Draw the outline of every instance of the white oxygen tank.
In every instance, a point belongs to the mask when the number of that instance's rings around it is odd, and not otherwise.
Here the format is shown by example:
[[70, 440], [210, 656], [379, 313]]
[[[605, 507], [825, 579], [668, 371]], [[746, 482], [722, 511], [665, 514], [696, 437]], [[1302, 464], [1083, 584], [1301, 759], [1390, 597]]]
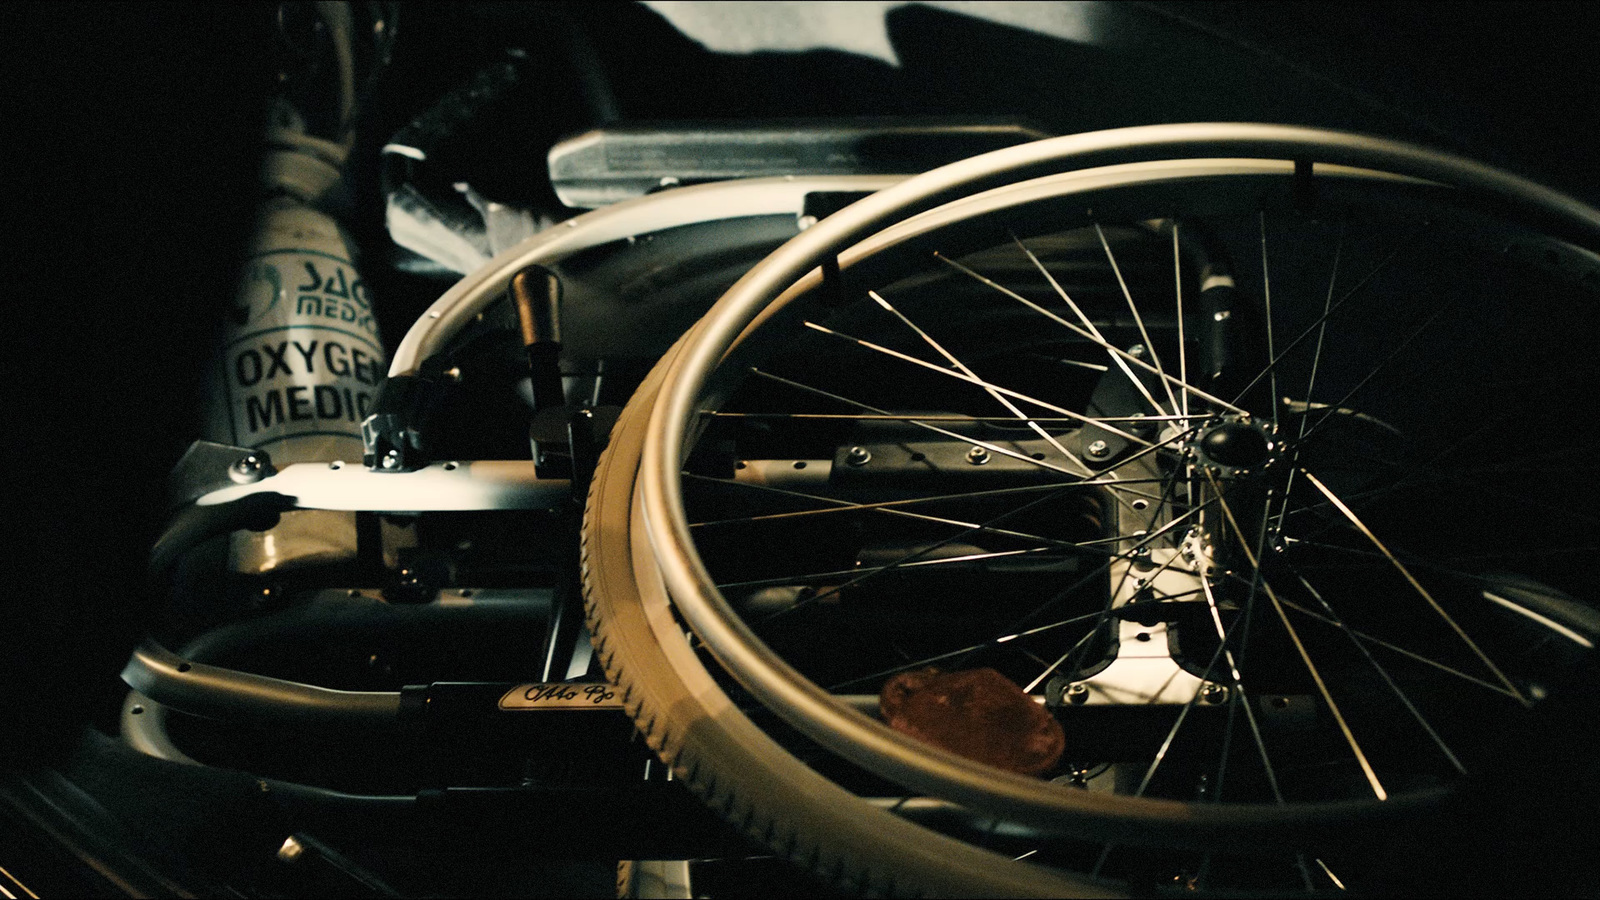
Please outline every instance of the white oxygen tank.
[[[272, 150], [262, 171], [269, 198], [262, 204], [236, 296], [227, 312], [207, 439], [266, 452], [275, 467], [307, 462], [360, 464], [363, 450], [360, 428], [387, 368], [368, 292], [353, 261], [350, 243], [338, 223], [314, 205], [339, 179], [339, 170], [306, 147]], [[232, 538], [231, 565], [239, 574], [262, 575], [292, 567], [352, 560], [356, 551], [355, 513], [333, 511], [285, 512], [277, 526], [265, 532], [238, 532]]]

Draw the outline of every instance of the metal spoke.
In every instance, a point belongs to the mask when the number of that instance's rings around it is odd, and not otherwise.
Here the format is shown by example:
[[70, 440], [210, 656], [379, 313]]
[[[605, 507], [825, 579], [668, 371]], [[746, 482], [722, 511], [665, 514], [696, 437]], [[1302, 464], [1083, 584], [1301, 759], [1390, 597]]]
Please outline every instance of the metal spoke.
[[[1261, 584], [1285, 629], [1356, 758], [1376, 796], [1381, 800], [1387, 799], [1387, 792], [1379, 781], [1364, 752], [1355, 738], [1347, 722], [1299, 637], [1270, 583], [1263, 576]], [[1236, 535], [1242, 534], [1238, 523], [1226, 501], [1219, 493], [1217, 498]], [[1252, 568], [1260, 571], [1259, 560], [1247, 543], [1241, 540], [1240, 544], [1245, 553]], [[1206, 476], [1215, 489], [1216, 481], [1207, 470]], [[1305, 473], [1308, 479], [1312, 478], [1309, 473]]]
[[[1308, 406], [1307, 413], [1301, 416], [1299, 431], [1291, 456], [1291, 465], [1284, 490], [1284, 494], [1274, 535], [1282, 535], [1285, 518], [1291, 501], [1293, 485], [1303, 443], [1309, 422], [1309, 411], [1324, 350], [1328, 314], [1331, 308], [1342, 252], [1345, 224], [1341, 222], [1325, 298], [1324, 309], [1318, 325], [1317, 339], [1307, 384], [1304, 395]], [[1275, 408], [1278, 401], [1274, 399]]]
[[[1075, 479], [1080, 479], [1085, 473], [1074, 472], [1043, 460], [1035, 460], [1029, 455], [973, 438], [917, 420], [912, 420], [910, 424], [951, 438], [983, 448], [987, 451], [1023, 461], [1035, 466], [1057, 472]], [[757, 369], [752, 368], [752, 373], [796, 388], [823, 397], [876, 412], [884, 412], [875, 407]], [[964, 377], [953, 372], [949, 372], [956, 377]]]
[[1454, 300], [1439, 308], [1376, 364], [1369, 373], [1338, 401], [1330, 405], [1316, 424], [1311, 426], [1301, 438], [1302, 442], [1311, 438], [1327, 421], [1347, 404], [1355, 395], [1369, 384], [1377, 375], [1445, 312], [1463, 299], [1458, 295]]
[[[1188, 384], [1187, 356], [1187, 347], [1185, 333], [1185, 318], [1183, 304], [1183, 288], [1179, 234], [1179, 222], [1173, 219], [1172, 226], [1176, 320], [1178, 335], [1179, 381], [1183, 384]], [[1182, 396], [1181, 411], [1186, 427], [1188, 427], [1189, 407], [1189, 394], [1185, 391]]]
[[[1085, 645], [1088, 638], [1099, 631], [1109, 619], [1116, 609], [1125, 609], [1142, 601], [1135, 600], [1118, 607], [1113, 605], [1115, 599], [1121, 592], [1126, 580], [1132, 572], [1134, 566], [1130, 565], [1123, 571], [1121, 580], [1108, 594], [1106, 606], [1099, 612], [1099, 619], [1094, 629], [1053, 663], [1047, 666], [1043, 672], [1029, 684], [1029, 691], [1064, 664]], [[1152, 516], [1158, 517], [1171, 501], [1176, 483], [1178, 470], [1176, 468], [1168, 477], [1162, 491], [1162, 497]], [[1128, 552], [1133, 554], [1156, 537], [1172, 530], [1183, 517], [1179, 517], [1158, 529], [1154, 534], [1146, 535], [1140, 545], [1137, 545]], [[1180, 554], [1174, 554], [1146, 576], [1151, 583], [1178, 561]], [[1047, 608], [1082, 584], [1082, 579], [1065, 592], [1057, 595], [1047, 602], [1043, 608]], [[1185, 596], [1193, 592], [1186, 592], [1178, 595], [1164, 594], [1157, 602], [1169, 601], [1178, 597]], [[1133, 536], [1115, 538], [1118, 541], [1131, 539]], [[1116, 559], [1108, 560], [1103, 569], [1107, 567]], [[1038, 614], [1037, 610], [1029, 616]], [[1130, 563], [1133, 557], [1129, 555]], [[1187, 571], [1179, 568], [1180, 572]]]
[[[1265, 214], [1264, 209], [1259, 212], [1259, 223], [1264, 306], [1266, 317], [1266, 334], [1269, 359], [1277, 359], [1274, 344], [1274, 333], [1267, 246], [1265, 227]], [[1276, 367], [1270, 367], [1270, 382], [1272, 417], [1275, 431], [1279, 423], [1278, 408], [1280, 403]]]
[[1508, 690], [1526, 705], [1532, 705], [1521, 694], [1507, 676], [1488, 657], [1399, 560], [1388, 549], [1355, 514], [1349, 507], [1340, 500], [1318, 479], [1311, 472], [1301, 469], [1306, 479], [1336, 506], [1360, 532], [1364, 534], [1393, 565], [1416, 591], [1439, 615]]
[[[1111, 359], [1126, 376], [1141, 395], [1159, 415], [1164, 411], [1141, 379], [1136, 376], [1126, 362], [1111, 347], [1090, 318], [1077, 305], [1033, 252], [1028, 248], [1013, 234], [1012, 239], [1046, 279], [1061, 299], [1083, 324], [1093, 338], [1101, 343], [1108, 351]], [[1032, 308], [1054, 319], [1053, 315], [1028, 301], [1024, 301]]]
[[1039, 626], [1023, 631], [1012, 632], [977, 644], [929, 657], [843, 682], [837, 683], [826, 688], [830, 692], [836, 693], [844, 688], [864, 683], [943, 660], [992, 648], [999, 645], [1059, 628], [1101, 618], [1101, 612], [1091, 613]]
[[[1244, 627], [1239, 636], [1239, 655], [1237, 661], [1228, 647], [1228, 640], [1222, 629], [1222, 616], [1212, 592], [1210, 579], [1201, 574], [1200, 586], [1205, 590], [1206, 600], [1221, 648], [1225, 651], [1235, 693], [1229, 698], [1227, 727], [1223, 731], [1222, 748], [1217, 767], [1217, 798], [1221, 799], [1238, 711], [1242, 708], [1250, 727], [1250, 735], [1261, 758], [1261, 764], [1274, 799], [1283, 803], [1283, 793], [1278, 784], [1278, 776], [1267, 753], [1267, 746], [1244, 688], [1244, 680], [1241, 673], [1245, 653], [1250, 650], [1250, 624], [1255, 618], [1256, 597], [1261, 586], [1261, 566], [1254, 566], [1250, 574], [1250, 591], [1244, 597]], [[1267, 518], [1262, 516], [1260, 532], [1256, 537], [1256, 559], [1260, 558], [1267, 545]], [[1268, 491], [1265, 509], [1272, 509], [1272, 494]], [[1221, 502], [1223, 497], [1213, 480], [1212, 487]], [[1245, 537], [1241, 532], [1238, 537], [1242, 543]]]
[[[1054, 548], [1044, 547], [966, 554], [960, 556], [908, 561], [904, 559], [883, 566], [866, 569], [857, 568], [800, 574], [739, 582], [724, 582], [715, 584], [718, 589], [742, 589], [760, 587], [792, 585], [797, 583], [848, 577], [856, 577], [858, 581], [866, 576], [876, 574], [889, 569], [908, 569], [956, 564], [1043, 553]], [[971, 530], [979, 530], [976, 526]]]
[[[1014, 631], [1019, 629], [1106, 572], [1116, 561], [1132, 561], [1139, 551], [1176, 528], [1189, 518], [1198, 516], [1213, 500], [1199, 507], [1192, 509], [1143, 537], [1133, 546], [1123, 552], [1111, 555], [1103, 562], [1008, 626], [1007, 631]], [[1106, 606], [1094, 615], [1100, 618], [1097, 628], [1114, 612], [1108, 596]], [[1201, 575], [1197, 571], [1185, 568], [1175, 568], [1178, 572], [1191, 575]]]
[[[1326, 311], [1323, 315], [1304, 330], [1281, 351], [1271, 357], [1266, 367], [1248, 382], [1235, 398], [1235, 404], [1241, 399], [1264, 378], [1274, 373], [1277, 366], [1283, 359], [1358, 293], [1378, 274], [1398, 256], [1403, 246], [1397, 248], [1381, 261]], [[1237, 409], [1230, 404], [1230, 408]]]
[[1291, 565], [1290, 569], [1301, 584], [1348, 637], [1366, 661], [1379, 675], [1385, 683], [1432, 739], [1459, 774], [1467, 774], [1466, 768], [1407, 695], [1365, 646], [1355, 637], [1322, 595], [1308, 580]]
[[[975, 423], [1011, 423], [1016, 421], [1015, 416], [976, 416], [941, 414], [872, 414], [732, 412], [703, 410], [700, 415], [721, 418], [804, 420], [887, 421], [913, 421]], [[1031, 416], [1031, 421], [1048, 424], [1087, 423], [1098, 424], [1117, 422], [1140, 423], [1184, 420], [1182, 415], [1140, 415], [1129, 416], [1105, 416], [1073, 417]]]
[[1146, 327], [1121, 272], [1114, 255], [1099, 223], [1095, 222], [1094, 228], [1105, 251], [1108, 260], [1140, 334], [1155, 366], [1157, 374], [1161, 377], [1173, 412], [1177, 412], [1179, 407], [1161, 363], [1157, 350], [1147, 331]]
[[[916, 420], [911, 420], [913, 424], [946, 436], [1044, 468], [1059, 472], [1077, 479], [1081, 476], [1027, 455], [969, 437]], [[828, 399], [879, 413], [884, 412], [875, 407], [751, 367], [752, 373]], [[1164, 439], [1155, 444], [1139, 441], [1147, 446], [1118, 463], [1118, 467], [1126, 466], [1153, 452], [1163, 449], [1188, 438], [1194, 429]], [[1151, 495], [1124, 487], [1118, 478], [1117, 483], [1107, 485], [1108, 489], [1154, 499]]]
[[[1482, 559], [1503, 559], [1561, 555], [1577, 553], [1592, 553], [1600, 550], [1600, 545], [1583, 545], [1563, 548], [1543, 548], [1539, 550], [1515, 551], [1446, 557], [1442, 562], [1458, 562]], [[1414, 568], [1425, 569], [1439, 574], [1487, 584], [1488, 579], [1479, 574], [1442, 565], [1441, 561], [1421, 560], [1410, 553], [1394, 550], [1394, 555]], [[1379, 552], [1324, 543], [1307, 539], [1287, 538], [1287, 546], [1303, 546], [1370, 558], [1375, 561], [1366, 565], [1371, 566], [1389, 562], [1387, 557]], [[1318, 565], [1301, 568], [1351, 568], [1351, 566]], [[1346, 520], [1339, 520], [1338, 526], [1353, 529]]]
[[[1159, 479], [1087, 480], [1064, 484], [1049, 484], [997, 489], [862, 503], [792, 491], [761, 483], [710, 477], [684, 471], [681, 476], [708, 483], [735, 486], [793, 497], [835, 504], [829, 507], [781, 512], [689, 523], [691, 528], [707, 527], [882, 509], [892, 509], [912, 505], [953, 500], [976, 499], [1064, 489], [1163, 483]], [[1115, 543], [1122, 538], [1107, 538], [1082, 543]], [[1040, 540], [1048, 540], [1037, 536], [1030, 536]]]
[[1046, 666], [1043, 671], [1023, 688], [1024, 693], [1031, 693], [1042, 682], [1046, 679], [1081, 648], [1086, 645], [1090, 638], [1097, 633], [1105, 621], [1104, 611], [1090, 615], [1099, 619], [1094, 628], [1090, 629], [1082, 638], [1065, 652], [1054, 662]]
[[[1200, 695], [1198, 691], [1184, 706], [1162, 742], [1133, 795], [1138, 798], [1144, 794], [1167, 755], [1189, 713], [1197, 704]], [[1204, 672], [1204, 678], [1209, 679], [1211, 673], [1221, 659], [1226, 640], [1244, 619], [1240, 618], [1229, 626], [1224, 640], [1213, 654]]]
[[1001, 521], [1056, 499], [1071, 486], [1067, 485], [1043, 497], [1003, 513], [974, 528], [968, 529], [924, 547], [883, 566], [859, 573], [853, 578], [828, 590], [811, 596], [792, 606], [768, 616], [761, 621], [768, 621], [837, 594], [847, 588], [888, 571], [893, 570], [912, 562], [941, 547], [963, 538], [983, 528], [991, 527]]
[[[868, 296], [882, 308], [893, 315], [925, 341], [931, 347], [960, 371], [974, 379], [982, 382], [977, 374], [875, 291], [868, 290]], [[1084, 469], [1086, 473], [1092, 471], [1079, 457], [1070, 451], [1036, 422], [1022, 412], [1016, 405], [994, 389], [990, 383], [983, 382], [984, 389], [991, 397], [1006, 408], [1065, 457]]]
[[1459, 679], [1512, 699], [1520, 699], [1499, 686], [1448, 666], [1422, 654], [1417, 653], [1348, 626], [1306, 607], [1284, 598], [1281, 602], [1285, 608], [1293, 610], [1312, 619], [1345, 631], [1353, 637], [1365, 643], [1380, 647], [1432, 667]]
[[1318, 865], [1322, 871], [1339, 890], [1343, 891], [1347, 890], [1345, 885], [1319, 857], [1314, 860]]
[[1106, 350], [1115, 356], [1162, 378], [1163, 382], [1169, 382], [1201, 399], [1238, 414], [1247, 414], [1247, 411], [1191, 385], [1178, 383], [1177, 379], [1160, 372], [1152, 365], [1069, 322], [1039, 305], [956, 261], [937, 253], [936, 257], [956, 269], [1014, 299]]
[[[1227, 646], [1228, 634], [1223, 629], [1217, 604], [1207, 576], [1201, 575], [1202, 588], [1219, 640], [1219, 649], [1227, 663], [1235, 695], [1233, 702], [1237, 705], [1230, 708], [1228, 727], [1225, 732], [1217, 789], [1220, 797], [1231, 738], [1234, 709], [1243, 708], [1257, 750], [1261, 758], [1265, 774], [1276, 802], [1283, 804], [1284, 800], [1276, 774], [1269, 757], [1259, 725], [1249, 704], [1239, 663]], [[1241, 656], [1245, 652], [1251, 601], [1247, 601], [1244, 618], [1246, 622], [1245, 631], [1241, 633]]]
[[[775, 514], [775, 516], [789, 518], [799, 514], [816, 514], [820, 512], [838, 512], [863, 510], [969, 529], [978, 529], [987, 533], [1023, 539], [1061, 548], [1077, 548], [1078, 543], [1025, 532], [986, 527], [981, 524], [918, 513], [884, 505], [866, 505], [749, 482], [729, 481], [686, 473], [681, 473], [686, 477], [708, 482], [733, 485], [799, 499], [838, 504], [838, 506], [822, 510], [807, 510], [789, 514]], [[757, 521], [769, 517], [748, 517], [741, 519], [729, 520], [713, 523], [691, 523], [691, 528], [699, 525]], [[1097, 544], [1106, 541], [1090, 541]]]
[[[1086, 423], [1091, 419], [1055, 405], [988, 382], [974, 376], [944, 368], [901, 352], [834, 330], [808, 320], [804, 325], [817, 331], [857, 345], [922, 367], [934, 372], [972, 384], [989, 391], [1007, 395]], [[1114, 428], [1102, 423], [1096, 423], [1100, 427], [1126, 439], [1144, 446], [1150, 446], [1149, 442], [1123, 430]], [[1086, 467], [1086, 472], [1072, 474], [1089, 474]]]

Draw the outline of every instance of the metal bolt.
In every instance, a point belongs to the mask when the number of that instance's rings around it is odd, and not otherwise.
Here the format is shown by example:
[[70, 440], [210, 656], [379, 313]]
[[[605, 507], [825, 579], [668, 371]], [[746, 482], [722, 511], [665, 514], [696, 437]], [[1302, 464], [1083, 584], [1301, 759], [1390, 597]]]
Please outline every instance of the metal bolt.
[[1104, 459], [1110, 455], [1110, 448], [1106, 441], [1102, 440], [1094, 440], [1086, 449], [1087, 455], [1095, 459]]
[[814, 225], [818, 222], [818, 218], [813, 215], [802, 215], [797, 218], [797, 229], [803, 231]]
[[1145, 353], [1146, 349], [1143, 344], [1133, 344], [1129, 350], [1129, 356], [1136, 358], [1141, 358]]
[[1201, 699], [1207, 704], [1220, 704], [1227, 700], [1229, 693], [1228, 687], [1211, 682], [1207, 682], [1201, 689]]
[[257, 455], [251, 454], [236, 461], [231, 468], [230, 475], [231, 479], [238, 483], [252, 483], [260, 480], [265, 475], [265, 468], [263, 462]]
[[1086, 684], [1078, 683], [1070, 686], [1065, 693], [1065, 697], [1068, 702], [1077, 705], [1081, 705], [1087, 702], [1089, 698], [1089, 689]]
[[980, 446], [975, 445], [969, 449], [966, 455], [966, 460], [972, 465], [982, 465], [987, 463], [990, 459], [990, 455], [988, 450]]
[[453, 383], [460, 383], [462, 379], [462, 373], [460, 367], [452, 367], [444, 372], [444, 374], [447, 380]]
[[295, 863], [305, 854], [305, 846], [294, 837], [290, 836], [285, 839], [276, 854], [278, 859], [286, 863]]
[[384, 456], [381, 463], [382, 468], [391, 470], [400, 468], [401, 463], [401, 455], [399, 450], [395, 449], [390, 449]]
[[[1149, 546], [1143, 546], [1135, 549], [1132, 554], [1132, 563], [1135, 568], [1141, 570], [1148, 570], [1154, 567], [1151, 549]], [[1145, 587], [1145, 579], [1138, 579], [1140, 588]]]
[[872, 458], [872, 454], [866, 448], [859, 446], [852, 446], [847, 450], [846, 457], [846, 461], [848, 465], [857, 467], [867, 464]]

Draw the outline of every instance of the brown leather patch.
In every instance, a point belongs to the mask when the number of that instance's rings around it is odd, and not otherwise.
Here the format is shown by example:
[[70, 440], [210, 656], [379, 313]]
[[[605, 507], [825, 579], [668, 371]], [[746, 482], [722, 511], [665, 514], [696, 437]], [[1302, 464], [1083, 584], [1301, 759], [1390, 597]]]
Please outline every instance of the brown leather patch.
[[1064, 750], [1064, 733], [1053, 716], [997, 670], [986, 668], [944, 673], [932, 668], [895, 675], [885, 685], [880, 695], [880, 709], [885, 721], [896, 730], [972, 760], [1026, 775], [1040, 774], [1055, 764]]

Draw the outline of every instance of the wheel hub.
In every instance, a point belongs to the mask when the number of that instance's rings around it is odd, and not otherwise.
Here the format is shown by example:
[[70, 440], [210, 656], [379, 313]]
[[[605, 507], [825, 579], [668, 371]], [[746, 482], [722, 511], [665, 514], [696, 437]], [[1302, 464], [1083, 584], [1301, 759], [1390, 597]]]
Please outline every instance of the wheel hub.
[[1272, 466], [1281, 455], [1282, 443], [1276, 439], [1275, 428], [1269, 423], [1255, 420], [1245, 416], [1229, 416], [1202, 431], [1190, 447], [1195, 464], [1219, 477], [1238, 478], [1258, 473]]

